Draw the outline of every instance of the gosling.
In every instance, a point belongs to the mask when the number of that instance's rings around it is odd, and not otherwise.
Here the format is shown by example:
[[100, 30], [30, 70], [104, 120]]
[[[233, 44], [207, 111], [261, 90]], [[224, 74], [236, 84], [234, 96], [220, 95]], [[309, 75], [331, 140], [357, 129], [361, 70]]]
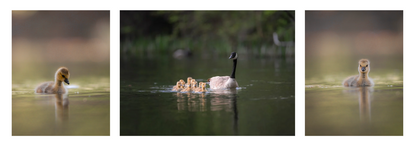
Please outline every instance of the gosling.
[[69, 70], [65, 67], [61, 67], [56, 71], [55, 76], [55, 81], [45, 82], [39, 85], [35, 88], [35, 93], [44, 93], [55, 94], [57, 93], [62, 94], [67, 93], [67, 89], [66, 88], [63, 84], [63, 82], [67, 83], [68, 85], [70, 84], [68, 78], [69, 80], [70, 75]]
[[207, 91], [206, 88], [206, 83], [200, 82], [199, 88], [197, 88], [193, 91], [196, 92], [206, 92]]
[[180, 91], [183, 92], [191, 92], [195, 89], [196, 85], [197, 82], [195, 80], [191, 80], [191, 84], [187, 84], [185, 85], [186, 87], [182, 90]]
[[180, 91], [182, 88], [181, 82], [179, 80], [173, 88], [172, 91]]
[[367, 59], [360, 59], [358, 65], [359, 63], [358, 68], [359, 75], [351, 76], [347, 78], [343, 81], [343, 85], [347, 87], [353, 86], [351, 87], [366, 86], [374, 86], [374, 84], [373, 80], [369, 77], [368, 78], [368, 74], [370, 71], [370, 61]]

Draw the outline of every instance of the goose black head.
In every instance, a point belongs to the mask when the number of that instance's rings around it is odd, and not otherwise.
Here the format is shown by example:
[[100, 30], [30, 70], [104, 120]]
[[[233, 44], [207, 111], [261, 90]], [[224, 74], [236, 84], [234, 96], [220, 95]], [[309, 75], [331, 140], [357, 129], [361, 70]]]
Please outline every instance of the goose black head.
[[230, 59], [237, 59], [238, 56], [236, 52], [232, 52], [229, 58]]

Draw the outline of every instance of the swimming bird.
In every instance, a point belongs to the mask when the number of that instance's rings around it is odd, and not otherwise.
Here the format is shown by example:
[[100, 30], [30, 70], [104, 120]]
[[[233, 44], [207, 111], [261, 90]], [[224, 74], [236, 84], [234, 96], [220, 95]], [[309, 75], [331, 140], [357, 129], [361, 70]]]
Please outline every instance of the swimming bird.
[[193, 91], [198, 92], [206, 92], [207, 91], [206, 88], [206, 83], [200, 82], [200, 86]]
[[368, 77], [368, 73], [370, 72], [370, 61], [367, 59], [360, 59], [358, 63], [358, 69], [359, 75], [351, 76], [347, 78], [343, 81], [343, 85], [347, 87], [351, 86], [355, 87], [360, 86], [373, 86], [374, 84], [374, 83], [370, 77]]
[[192, 90], [192, 89], [191, 85], [187, 83], [186, 85], [185, 83], [185, 88], [180, 91], [182, 92], [191, 92]]
[[35, 88], [35, 93], [53, 93], [51, 94], [60, 93], [67, 93], [67, 90], [65, 86], [64, 88], [63, 82], [67, 83], [68, 85], [70, 84], [68, 78], [69, 80], [70, 75], [69, 70], [65, 67], [61, 67], [56, 71], [55, 76], [55, 81], [45, 82], [39, 85]]
[[172, 91], [180, 91], [182, 88], [181, 83], [179, 80], [176, 85], [172, 88]]
[[217, 89], [230, 88], [234, 88], [238, 87], [238, 84], [235, 78], [236, 67], [237, 65], [237, 60], [238, 56], [236, 52], [232, 52], [232, 53], [229, 58], [233, 60], [233, 70], [231, 75], [229, 76], [217, 76], [209, 78], [208, 81], [211, 89]]
[[188, 77], [187, 80], [186, 84], [191, 84], [192, 78], [193, 77]]

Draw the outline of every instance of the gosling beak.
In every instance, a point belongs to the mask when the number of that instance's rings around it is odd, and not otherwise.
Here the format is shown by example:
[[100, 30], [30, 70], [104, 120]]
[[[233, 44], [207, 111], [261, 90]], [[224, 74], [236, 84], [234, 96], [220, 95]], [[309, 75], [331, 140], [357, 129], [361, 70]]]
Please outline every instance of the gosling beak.
[[365, 67], [362, 67], [361, 71], [362, 70], [363, 73], [366, 69], [365, 68]]
[[64, 82], [68, 84], [69, 85], [70, 84], [67, 78], [65, 78]]

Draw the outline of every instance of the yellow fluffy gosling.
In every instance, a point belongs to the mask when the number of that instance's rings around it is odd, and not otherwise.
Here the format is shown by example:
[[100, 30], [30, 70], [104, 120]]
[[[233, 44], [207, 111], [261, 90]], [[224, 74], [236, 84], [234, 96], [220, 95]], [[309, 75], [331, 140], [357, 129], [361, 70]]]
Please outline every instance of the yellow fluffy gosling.
[[351, 86], [355, 87], [360, 86], [373, 86], [374, 84], [374, 83], [370, 77], [368, 77], [368, 73], [370, 72], [370, 61], [367, 59], [360, 59], [358, 65], [359, 63], [358, 68], [359, 75], [351, 76], [347, 78], [343, 81], [343, 85], [347, 87]]
[[63, 82], [67, 83], [69, 86], [69, 80], [68, 80], [70, 76], [69, 70], [65, 67], [61, 67], [56, 71], [55, 76], [55, 81], [45, 82], [39, 85], [35, 88], [35, 93], [49, 93], [53, 94], [58, 93], [67, 93], [67, 89], [64, 87]]

